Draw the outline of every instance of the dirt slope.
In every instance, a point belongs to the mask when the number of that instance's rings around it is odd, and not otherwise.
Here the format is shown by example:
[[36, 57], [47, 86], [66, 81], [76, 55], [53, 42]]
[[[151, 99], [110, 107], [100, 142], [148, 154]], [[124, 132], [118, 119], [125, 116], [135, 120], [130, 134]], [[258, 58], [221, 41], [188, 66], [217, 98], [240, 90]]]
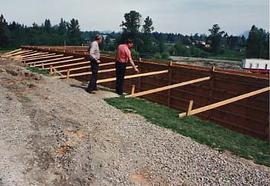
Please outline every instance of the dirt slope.
[[146, 121], [138, 115], [126, 114], [108, 105], [102, 98], [115, 95], [101, 90], [97, 95], [88, 94], [79, 87], [80, 83], [73, 80], [67, 81], [54, 79], [38, 75], [31, 74], [15, 64], [5, 61], [0, 61], [0, 171], [0, 186], [27, 185], [139, 185], [243, 185], [269, 185], [269, 168], [257, 165], [251, 162], [229, 154], [216, 151], [204, 145], [199, 144], [186, 137], [176, 134], [169, 130], [158, 127]]

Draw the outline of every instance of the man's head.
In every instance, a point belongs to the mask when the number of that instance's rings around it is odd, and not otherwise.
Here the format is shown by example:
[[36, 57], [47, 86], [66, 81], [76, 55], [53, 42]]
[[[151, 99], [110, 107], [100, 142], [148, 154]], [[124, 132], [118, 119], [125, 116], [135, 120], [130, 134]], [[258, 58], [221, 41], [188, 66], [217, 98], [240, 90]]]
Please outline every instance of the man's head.
[[130, 39], [128, 39], [126, 43], [130, 49], [131, 47], [132, 49], [133, 45], [134, 45], [132, 40]]
[[95, 38], [95, 42], [96, 40], [99, 44], [102, 43], [102, 36], [100, 35], [96, 35]]

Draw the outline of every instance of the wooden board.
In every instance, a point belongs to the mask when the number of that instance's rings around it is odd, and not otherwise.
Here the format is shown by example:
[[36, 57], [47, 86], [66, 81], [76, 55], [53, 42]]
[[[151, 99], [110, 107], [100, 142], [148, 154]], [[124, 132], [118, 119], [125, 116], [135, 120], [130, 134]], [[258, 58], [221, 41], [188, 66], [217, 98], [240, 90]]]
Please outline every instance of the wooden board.
[[265, 87], [267, 88], [264, 88], [254, 91], [238, 96], [222, 101], [212, 104], [202, 107], [192, 110], [188, 113], [186, 112], [179, 114], [179, 117], [181, 117], [193, 115], [203, 112], [219, 107], [235, 102], [240, 100], [245, 99], [252, 96], [256, 96], [255, 95], [270, 91], [270, 87]]
[[[125, 79], [130, 79], [134, 78], [143, 77], [149, 76], [162, 74], [167, 73], [168, 73], [168, 70], [164, 70], [160, 71], [157, 71], [145, 73], [132, 75], [125, 76]], [[106, 79], [98, 80], [97, 83], [104, 83], [109, 82], [116, 81], [116, 78], [110, 78]]]
[[138, 97], [146, 95], [155, 93], [167, 90], [173, 89], [179, 87], [196, 83], [209, 80], [212, 78], [209, 77], [202, 77], [204, 78], [200, 78], [192, 80], [179, 83], [171, 85], [161, 87], [145, 91], [137, 93], [127, 96], [126, 95], [127, 99], [129, 97]]
[[69, 56], [63, 57], [62, 58], [63, 54], [59, 54], [59, 55], [52, 56], [53, 58], [45, 60], [32, 62], [25, 63], [29, 65], [35, 64], [46, 63], [46, 62], [59, 61], [60, 60], [73, 58], [73, 56]]
[[64, 63], [78, 61], [85, 59], [86, 58], [77, 58], [73, 59], [67, 60], [52, 62], [39, 64], [33, 65], [36, 67], [46, 66], [51, 65]]
[[56, 56], [57, 58], [57, 56], [60, 57], [64, 56], [64, 54], [60, 54], [56, 55], [56, 53], [51, 53], [51, 54], [39, 56], [40, 57], [27, 58], [22, 60], [26, 63], [29, 63], [33, 61], [37, 61], [36, 62], [39, 60], [51, 58]]

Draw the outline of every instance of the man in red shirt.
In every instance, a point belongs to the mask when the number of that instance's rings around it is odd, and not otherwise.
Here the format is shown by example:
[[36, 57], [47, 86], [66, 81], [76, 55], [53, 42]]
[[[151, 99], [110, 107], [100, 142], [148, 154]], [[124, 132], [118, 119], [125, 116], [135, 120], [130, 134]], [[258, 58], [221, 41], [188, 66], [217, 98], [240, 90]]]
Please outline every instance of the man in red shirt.
[[133, 43], [132, 40], [128, 40], [125, 44], [120, 44], [117, 49], [116, 60], [116, 66], [115, 64], [116, 72], [116, 93], [120, 95], [124, 94], [123, 93], [124, 80], [127, 63], [130, 62], [134, 69], [138, 74], [139, 71], [137, 67], [136, 67], [133, 61], [130, 49], [131, 48], [133, 47]]

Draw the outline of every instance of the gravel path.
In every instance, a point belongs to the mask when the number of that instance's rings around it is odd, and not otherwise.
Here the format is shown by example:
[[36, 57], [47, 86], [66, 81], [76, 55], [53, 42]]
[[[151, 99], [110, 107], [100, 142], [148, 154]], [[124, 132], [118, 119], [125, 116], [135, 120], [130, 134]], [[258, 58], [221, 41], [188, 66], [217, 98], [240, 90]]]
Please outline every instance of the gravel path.
[[0, 153], [0, 186], [29, 185], [151, 185], [269, 185], [270, 168], [255, 164], [250, 161], [234, 156], [229, 153], [222, 153], [195, 142], [188, 138], [175, 133], [167, 129], [161, 128], [148, 122], [143, 118], [134, 114], [126, 114], [108, 105], [102, 98], [115, 95], [101, 90], [95, 95], [87, 93], [77, 86], [79, 82], [72, 80], [67, 81], [61, 80], [56, 80], [46, 77], [26, 73], [20, 67], [0, 62]]

